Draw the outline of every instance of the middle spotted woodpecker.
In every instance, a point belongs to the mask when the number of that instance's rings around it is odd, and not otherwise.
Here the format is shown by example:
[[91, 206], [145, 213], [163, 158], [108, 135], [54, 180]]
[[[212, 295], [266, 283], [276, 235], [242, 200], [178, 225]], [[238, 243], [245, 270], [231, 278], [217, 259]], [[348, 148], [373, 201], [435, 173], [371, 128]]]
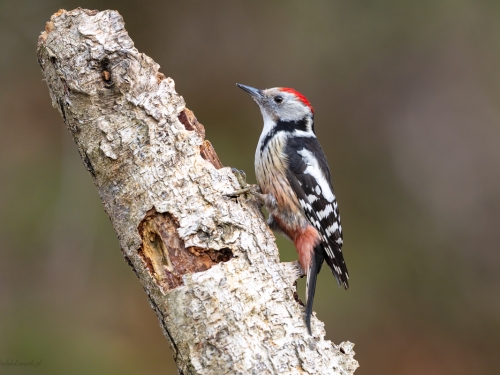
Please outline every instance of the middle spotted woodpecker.
[[268, 222], [271, 228], [279, 231], [292, 240], [297, 250], [300, 264], [307, 276], [306, 289], [306, 324], [311, 334], [310, 322], [317, 277], [324, 260], [328, 264], [339, 285], [348, 290], [348, 273], [341, 250], [343, 242], [342, 231], [337, 201], [333, 191], [328, 163], [314, 132], [314, 110], [310, 103], [301, 93], [289, 88], [274, 88], [262, 90], [243, 85], [236, 85], [248, 93], [260, 107], [264, 122], [263, 130], [258, 143], [255, 156], [255, 168], [257, 181], [262, 193], [261, 198], [270, 215]]

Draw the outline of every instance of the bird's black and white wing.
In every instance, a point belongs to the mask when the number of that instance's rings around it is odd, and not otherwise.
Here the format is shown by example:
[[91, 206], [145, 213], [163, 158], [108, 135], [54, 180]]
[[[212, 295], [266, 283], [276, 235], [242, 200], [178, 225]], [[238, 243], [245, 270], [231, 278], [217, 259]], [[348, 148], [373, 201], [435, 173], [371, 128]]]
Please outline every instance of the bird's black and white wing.
[[[291, 186], [295, 193], [307, 218], [319, 233], [322, 239], [321, 246], [324, 252], [324, 259], [330, 267], [339, 285], [348, 288], [348, 273], [341, 250], [343, 242], [341, 225], [337, 201], [332, 188], [330, 173], [326, 158], [316, 137], [301, 137], [299, 138], [289, 138], [285, 150], [289, 165], [287, 176]], [[317, 267], [317, 273], [321, 266], [322, 254], [314, 254], [312, 267]], [[320, 250], [315, 249], [315, 253]]]

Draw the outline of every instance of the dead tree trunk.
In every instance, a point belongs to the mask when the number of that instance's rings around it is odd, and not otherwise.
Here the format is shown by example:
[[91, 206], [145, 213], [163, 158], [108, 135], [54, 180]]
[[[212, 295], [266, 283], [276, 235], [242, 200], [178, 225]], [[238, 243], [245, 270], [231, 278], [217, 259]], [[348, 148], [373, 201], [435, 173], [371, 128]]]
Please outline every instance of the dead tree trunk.
[[222, 167], [210, 143], [204, 140], [204, 129], [186, 107], [183, 98], [175, 92], [173, 80], [159, 72], [159, 66], [150, 57], [138, 52], [125, 29], [123, 20], [118, 12], [77, 9], [69, 12], [61, 10], [52, 16], [38, 42], [38, 60], [49, 88], [53, 106], [59, 110], [78, 147], [83, 162], [92, 177], [116, 232], [125, 258], [141, 282], [173, 351], [180, 374], [274, 374], [279, 373], [352, 374], [357, 367], [351, 342], [337, 346], [324, 339], [324, 324], [312, 317], [313, 336], [309, 336], [304, 323], [304, 309], [294, 298], [297, 264], [280, 264], [275, 240], [258, 209], [250, 200], [226, 198], [222, 195], [240, 188], [230, 169]]

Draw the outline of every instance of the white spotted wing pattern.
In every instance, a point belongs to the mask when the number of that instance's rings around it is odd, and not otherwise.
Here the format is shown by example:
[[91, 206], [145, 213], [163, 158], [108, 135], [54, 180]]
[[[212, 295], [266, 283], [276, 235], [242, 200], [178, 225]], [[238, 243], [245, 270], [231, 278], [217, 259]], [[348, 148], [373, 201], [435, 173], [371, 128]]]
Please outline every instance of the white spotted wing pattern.
[[[333, 190], [329, 168], [324, 154], [318, 141], [315, 137], [299, 138], [289, 137], [285, 151], [289, 165], [288, 178], [293, 189], [309, 222], [313, 225], [320, 235], [322, 240], [320, 245], [325, 254], [315, 254], [319, 263], [324, 259], [330, 267], [339, 285], [348, 288], [348, 273], [341, 249], [343, 244], [342, 230], [338, 206]], [[315, 249], [315, 253], [321, 252], [321, 249]], [[321, 267], [321, 264], [316, 266]]]

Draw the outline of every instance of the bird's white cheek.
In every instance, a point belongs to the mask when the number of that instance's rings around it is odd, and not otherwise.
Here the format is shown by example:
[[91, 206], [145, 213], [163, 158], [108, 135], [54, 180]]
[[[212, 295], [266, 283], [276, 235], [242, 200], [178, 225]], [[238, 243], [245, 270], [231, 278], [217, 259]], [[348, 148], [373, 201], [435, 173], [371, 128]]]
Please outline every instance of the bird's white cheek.
[[306, 117], [309, 113], [308, 109], [306, 109], [303, 105], [299, 104], [292, 103], [288, 103], [287, 106], [282, 109], [279, 114], [282, 121], [293, 121]]
[[275, 122], [273, 120], [265, 110], [261, 107], [261, 111], [264, 122], [264, 124], [262, 134], [266, 134], [269, 133], [271, 129], [275, 126]]

